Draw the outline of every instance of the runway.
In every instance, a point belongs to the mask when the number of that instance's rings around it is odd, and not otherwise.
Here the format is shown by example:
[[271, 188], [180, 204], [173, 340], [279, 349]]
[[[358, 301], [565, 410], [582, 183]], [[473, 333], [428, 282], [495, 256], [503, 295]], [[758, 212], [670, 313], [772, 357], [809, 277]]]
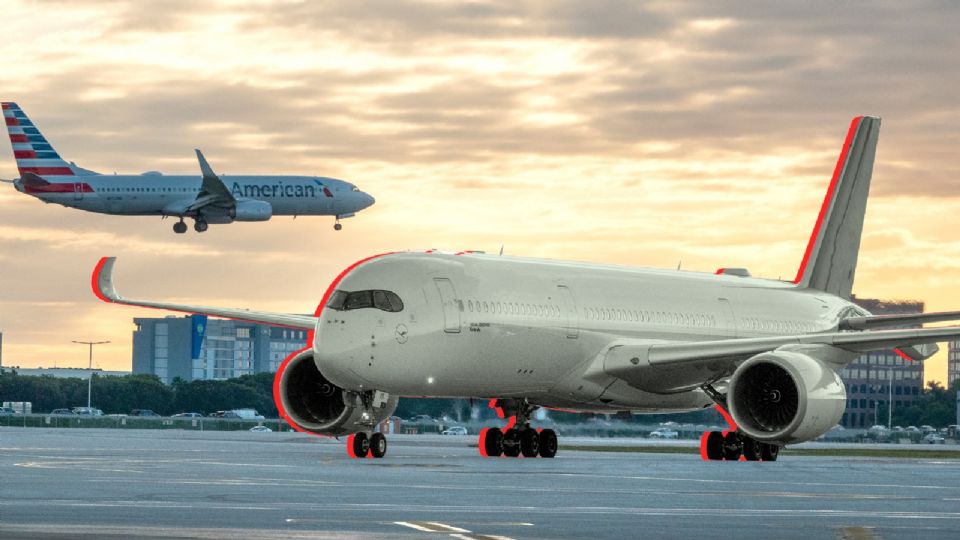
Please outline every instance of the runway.
[[960, 534], [960, 460], [804, 457], [784, 455], [776, 463], [702, 462], [694, 455], [563, 451], [554, 459], [481, 458], [469, 437], [393, 436], [386, 459], [350, 460], [341, 442], [291, 433], [207, 432], [17, 428], [0, 428], [0, 537], [7, 539], [200, 538], [516, 538], [775, 538], [957, 538]]

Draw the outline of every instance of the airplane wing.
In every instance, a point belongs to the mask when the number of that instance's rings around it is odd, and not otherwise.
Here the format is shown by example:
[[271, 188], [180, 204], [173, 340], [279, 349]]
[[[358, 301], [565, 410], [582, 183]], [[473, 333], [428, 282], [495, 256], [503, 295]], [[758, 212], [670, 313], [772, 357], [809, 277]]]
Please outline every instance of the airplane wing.
[[704, 382], [728, 376], [739, 363], [755, 355], [789, 346], [802, 346], [834, 348], [856, 353], [894, 348], [899, 355], [911, 360], [926, 360], [938, 350], [936, 343], [960, 339], [960, 327], [945, 327], [858, 332], [840, 332], [694, 342], [656, 342], [633, 339], [619, 339], [609, 345], [597, 358], [602, 364], [596, 365], [605, 373], [625, 380], [632, 385], [652, 391], [679, 391], [698, 386]]
[[843, 320], [840, 325], [841, 329], [858, 330], [867, 330], [880, 327], [913, 325], [926, 323], [937, 322], [955, 321], [960, 320], [960, 311], [955, 311], [951, 312], [939, 312], [908, 314], [899, 314], [875, 316], [849, 317]]
[[319, 318], [306, 315], [253, 311], [244, 309], [184, 305], [178, 304], [125, 299], [117, 293], [113, 281], [112, 272], [116, 257], [103, 257], [96, 266], [92, 278], [92, 285], [94, 294], [105, 302], [209, 315], [211, 316], [309, 330], [315, 330]]

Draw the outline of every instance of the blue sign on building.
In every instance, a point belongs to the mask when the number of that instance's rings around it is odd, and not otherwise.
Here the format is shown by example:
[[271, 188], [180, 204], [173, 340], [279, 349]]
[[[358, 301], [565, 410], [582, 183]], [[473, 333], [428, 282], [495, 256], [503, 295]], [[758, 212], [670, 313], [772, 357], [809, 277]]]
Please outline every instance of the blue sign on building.
[[191, 324], [191, 358], [195, 359], [200, 357], [201, 350], [207, 325], [207, 316], [194, 314], [190, 316]]

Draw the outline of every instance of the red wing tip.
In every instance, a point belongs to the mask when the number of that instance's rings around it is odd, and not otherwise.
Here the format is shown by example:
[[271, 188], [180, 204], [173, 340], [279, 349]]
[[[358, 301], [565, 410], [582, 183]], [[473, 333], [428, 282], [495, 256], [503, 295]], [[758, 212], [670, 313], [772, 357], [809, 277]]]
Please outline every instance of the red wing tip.
[[100, 258], [94, 269], [91, 280], [91, 285], [93, 292], [97, 298], [104, 302], [109, 303], [113, 302], [110, 299], [103, 295], [99, 284], [101, 272], [108, 261], [116, 258], [105, 256]]

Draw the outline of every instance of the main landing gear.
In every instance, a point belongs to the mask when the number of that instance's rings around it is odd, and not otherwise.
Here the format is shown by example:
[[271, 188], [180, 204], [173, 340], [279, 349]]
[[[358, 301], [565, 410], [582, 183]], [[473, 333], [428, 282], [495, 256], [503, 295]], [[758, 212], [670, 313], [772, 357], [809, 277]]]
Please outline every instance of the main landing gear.
[[701, 440], [701, 455], [705, 460], [728, 461], [737, 461], [742, 459], [746, 461], [776, 461], [780, 449], [779, 445], [758, 441], [738, 431], [712, 431], [703, 433]]
[[551, 429], [534, 429], [529, 424], [530, 415], [538, 408], [524, 401], [512, 400], [490, 400], [491, 407], [497, 409], [499, 416], [504, 417], [510, 412], [511, 418], [504, 430], [497, 428], [484, 428], [479, 435], [478, 447], [481, 455], [485, 457], [517, 457], [521, 456], [531, 458], [535, 457], [552, 458], [556, 455], [558, 448], [557, 434]]
[[364, 432], [359, 432], [348, 437], [347, 442], [347, 449], [348, 455], [353, 458], [383, 458], [387, 450], [387, 439], [382, 433], [376, 432], [369, 435]]
[[[199, 233], [207, 231], [209, 227], [209, 223], [202, 219], [196, 218], [194, 225], [194, 230]], [[182, 217], [181, 216], [180, 220], [173, 225], [173, 231], [177, 234], [184, 234], [187, 230], [187, 226]]]
[[700, 452], [703, 460], [746, 461], [776, 461], [781, 447], [774, 443], [767, 443], [756, 440], [741, 432], [727, 411], [727, 404], [726, 395], [719, 393], [710, 383], [700, 387], [716, 404], [716, 409], [723, 417], [729, 426], [730, 430], [704, 432], [701, 437]]

